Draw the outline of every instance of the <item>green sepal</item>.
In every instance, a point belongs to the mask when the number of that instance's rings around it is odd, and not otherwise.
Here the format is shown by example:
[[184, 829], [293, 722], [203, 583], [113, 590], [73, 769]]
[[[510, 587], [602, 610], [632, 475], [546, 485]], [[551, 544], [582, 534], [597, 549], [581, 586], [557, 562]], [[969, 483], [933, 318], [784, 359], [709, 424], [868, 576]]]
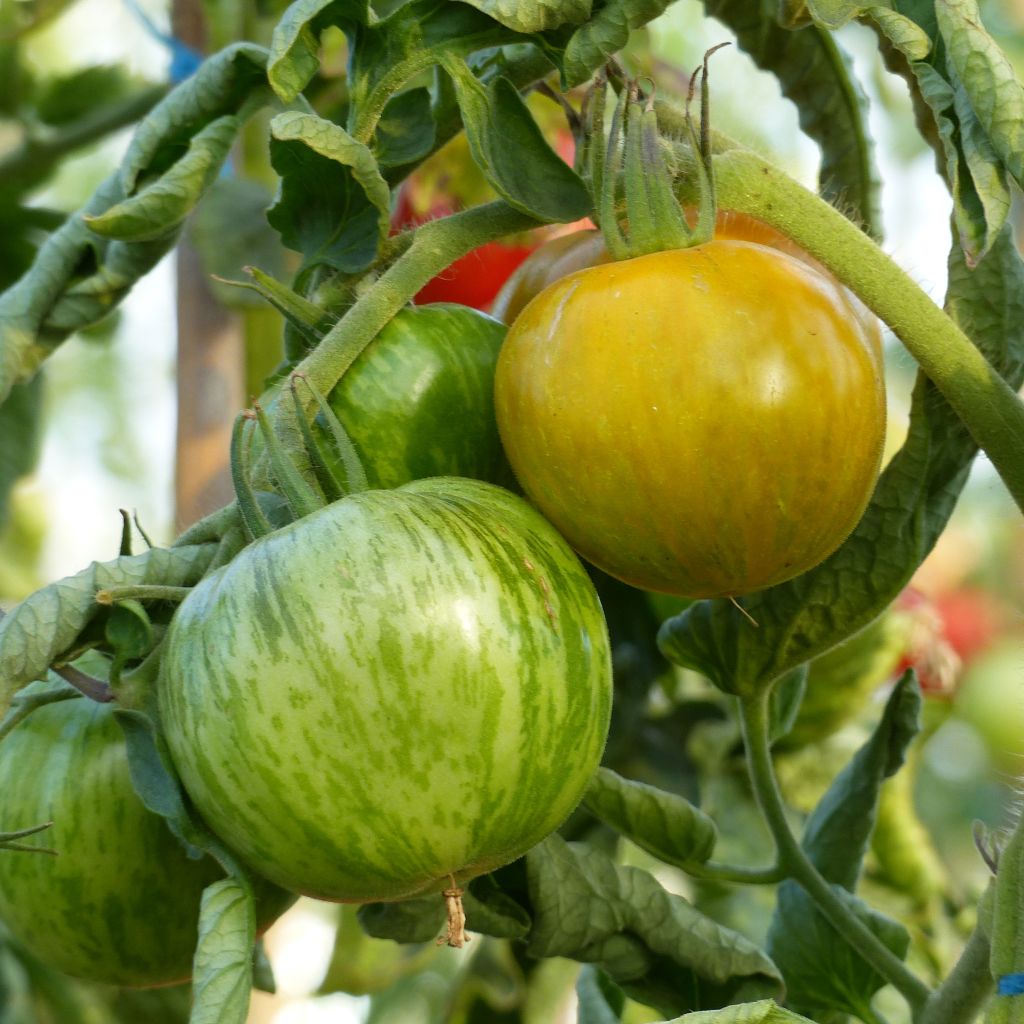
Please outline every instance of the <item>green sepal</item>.
[[323, 394], [308, 378], [303, 376], [301, 378], [317, 403], [318, 407], [333, 441], [335, 450], [340, 458], [340, 468], [344, 476], [338, 483], [344, 495], [360, 493], [370, 488], [366, 472], [359, 454], [347, 431]]
[[324, 503], [305, 479], [285, 450], [262, 406], [258, 403], [254, 403], [254, 410], [263, 441], [270, 460], [271, 470], [275, 480], [283, 493], [296, 518], [302, 518], [322, 508]]
[[314, 436], [302, 402], [298, 395], [297, 388], [298, 375], [292, 375], [289, 383], [294, 405], [295, 416], [305, 447], [310, 466], [324, 495], [329, 503], [339, 500], [345, 493], [340, 481], [335, 477], [322, 452], [318, 441]]
[[248, 453], [250, 439], [246, 435], [246, 425], [252, 421], [251, 416], [244, 411], [237, 415], [232, 429], [230, 467], [238, 509], [247, 538], [252, 541], [269, 534], [274, 531], [257, 500], [249, 476]]

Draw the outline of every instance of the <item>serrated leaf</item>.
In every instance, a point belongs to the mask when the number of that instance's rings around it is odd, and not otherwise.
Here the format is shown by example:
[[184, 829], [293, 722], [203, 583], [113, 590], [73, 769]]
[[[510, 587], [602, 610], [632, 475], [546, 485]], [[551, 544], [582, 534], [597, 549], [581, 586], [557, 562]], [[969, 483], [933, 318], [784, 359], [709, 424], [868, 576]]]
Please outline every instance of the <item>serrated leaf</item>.
[[[508, 79], [502, 77], [485, 84], [481, 83], [462, 60], [449, 57], [442, 64], [453, 80], [473, 159], [491, 186], [515, 209], [546, 222], [568, 222], [579, 219], [592, 210], [591, 198], [581, 178], [550, 147], [517, 90]], [[523, 175], [524, 164], [530, 166], [531, 174]]]
[[711, 857], [717, 838], [717, 830], [712, 820], [695, 806], [681, 797], [642, 783], [625, 779], [607, 768], [599, 768], [592, 780], [584, 797], [584, 804], [589, 811], [649, 853], [667, 863], [679, 866], [705, 862]]
[[912, 19], [888, 7], [878, 5], [869, 7], [868, 13], [890, 42], [910, 61], [923, 61], [932, 50], [932, 40], [928, 33]]
[[431, 152], [435, 144], [436, 128], [433, 117], [431, 95], [428, 89], [420, 87], [405, 91], [392, 98], [385, 107], [375, 133], [374, 142], [374, 152], [380, 167], [395, 167], [416, 162]]
[[[763, 686], [792, 668], [833, 647], [869, 624], [896, 598], [944, 529], [978, 448], [953, 410], [923, 374], [919, 374], [914, 392], [907, 440], [883, 473], [865, 515], [843, 546], [818, 567], [784, 584], [744, 598], [745, 609], [758, 623], [757, 629], [727, 601], [700, 601], [663, 625], [658, 644], [669, 659], [702, 672], [724, 689]], [[950, 254], [946, 309], [1015, 390], [1024, 382], [1024, 271], [1010, 232], [1004, 228], [987, 256], [972, 270], [958, 245]]]
[[620, 866], [605, 853], [551, 836], [525, 856], [534, 925], [526, 941], [531, 957], [562, 956], [599, 965], [629, 996], [667, 1013], [724, 1006], [737, 999], [781, 994], [781, 983], [775, 964], [749, 940], [704, 916], [685, 900], [666, 891], [650, 874], [637, 868]]
[[577, 1024], [619, 1024], [625, 1001], [625, 995], [606, 974], [591, 964], [584, 964], [581, 968], [577, 979], [576, 990], [578, 1001], [578, 1009]]
[[103, 563], [94, 562], [80, 573], [44, 587], [11, 609], [0, 622], [0, 715], [6, 712], [15, 691], [26, 683], [43, 676], [50, 666], [73, 647], [79, 635], [101, 608], [94, 599], [98, 591], [109, 587], [157, 583], [172, 586], [191, 586], [201, 578], [217, 550], [217, 545], [212, 543], [171, 549], [153, 549], [138, 555], [122, 557]]
[[562, 85], [566, 89], [581, 85], [614, 54], [625, 46], [631, 32], [658, 17], [674, 0], [608, 0], [588, 21], [573, 32], [566, 42], [560, 57]]
[[[768, 937], [768, 947], [772, 956], [783, 972], [787, 988], [787, 1002], [799, 1011], [814, 1015], [826, 1011], [849, 1013], [862, 1017], [869, 1016], [871, 996], [886, 984], [886, 979], [874, 971], [852, 948], [844, 937], [823, 917], [811, 898], [795, 882], [787, 881], [779, 889], [776, 913]], [[905, 958], [909, 945], [909, 935], [903, 925], [872, 909], [840, 886], [833, 886], [835, 893], [886, 947], [898, 957]]]
[[872, 145], [866, 122], [866, 97], [851, 70], [849, 59], [827, 29], [813, 23], [793, 32], [782, 28], [775, 19], [776, 0], [703, 0], [706, 13], [726, 24], [736, 35], [738, 43], [762, 69], [775, 73], [784, 95], [796, 105], [801, 129], [820, 146], [822, 155], [819, 180], [821, 194], [845, 212], [849, 211], [873, 236], [880, 236], [879, 186]]
[[143, 178], [161, 174], [179, 159], [192, 137], [212, 122], [226, 115], [236, 113], [255, 91], [265, 86], [267, 50], [252, 43], [243, 42], [230, 45], [203, 62], [198, 71], [168, 94], [137, 127], [121, 165], [119, 175], [125, 196], [133, 195]]
[[376, 20], [369, 3], [364, 0], [356, 3], [351, 0], [295, 0], [285, 11], [274, 28], [267, 67], [267, 76], [272, 88], [282, 101], [289, 103], [296, 99], [319, 69], [319, 36], [326, 27], [333, 25], [341, 26], [350, 23], [365, 25], [371, 24]]
[[706, 1011], [689, 1014], [665, 1024], [815, 1024], [807, 1018], [780, 1006], [772, 1000], [764, 1000], [753, 1003], [737, 1004], [720, 1010]]
[[153, 627], [148, 614], [140, 601], [128, 600], [116, 604], [108, 613], [105, 624], [105, 635], [108, 642], [114, 650], [118, 659], [123, 660], [141, 659], [153, 648], [154, 636]]
[[278, 198], [267, 214], [269, 222], [278, 230], [286, 246], [303, 253], [305, 267], [327, 264], [346, 273], [358, 273], [371, 264], [389, 230], [390, 191], [369, 148], [353, 139], [344, 129], [315, 115], [297, 112], [284, 112], [271, 121], [271, 162], [282, 179]]
[[556, 29], [566, 25], [578, 25], [588, 20], [591, 15], [592, 0], [464, 0], [469, 4], [514, 31], [522, 33], [533, 33]]
[[938, 0], [935, 7], [939, 29], [946, 46], [947, 62], [988, 140], [999, 159], [1016, 182], [1024, 188], [1024, 89], [1009, 60], [983, 26], [977, 0]]
[[193, 969], [193, 1005], [188, 1024], [245, 1024], [248, 1014], [253, 978], [253, 949], [256, 927], [254, 899], [251, 889], [237, 878], [226, 878], [208, 886], [202, 896], [199, 921], [199, 934]]
[[11, 491], [18, 480], [33, 469], [39, 454], [41, 439], [41, 420], [42, 380], [41, 376], [25, 384], [16, 386], [5, 401], [0, 404], [0, 531], [7, 524]]
[[83, 219], [90, 230], [102, 237], [127, 241], [152, 241], [178, 229], [218, 175], [241, 126], [240, 118], [227, 114], [210, 122], [189, 140], [186, 152], [161, 175], [127, 198], [97, 215], [85, 215]]

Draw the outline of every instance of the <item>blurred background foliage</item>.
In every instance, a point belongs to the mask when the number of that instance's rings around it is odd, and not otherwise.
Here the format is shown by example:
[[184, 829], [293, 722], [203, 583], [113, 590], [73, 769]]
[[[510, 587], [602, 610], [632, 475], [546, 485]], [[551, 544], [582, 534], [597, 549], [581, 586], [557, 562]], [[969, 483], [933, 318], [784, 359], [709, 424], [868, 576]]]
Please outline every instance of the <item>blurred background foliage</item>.
[[[927, 722], [907, 770], [889, 783], [869, 865], [867, 898], [914, 926], [914, 965], [933, 980], [946, 969], [968, 929], [987, 872], [972, 839], [972, 820], [999, 828], [1013, 799], [1024, 751], [1024, 537], [1018, 513], [995, 474], [981, 458], [946, 533], [896, 608], [868, 631], [815, 664], [802, 716], [778, 761], [791, 806], [807, 810], [867, 733], [898, 670], [913, 663], [925, 683]], [[134, 508], [157, 543], [172, 538], [175, 325], [173, 262], [165, 260], [110, 319], [64, 346], [40, 375], [0, 411], [0, 431], [19, 440], [4, 446], [0, 464], [0, 607], [7, 607], [42, 584], [116, 552], [121, 525], [118, 507]], [[134, 123], [196, 58], [171, 37], [169, 7], [154, 0], [1, 0], [0, 5], [0, 290], [19, 278], [42, 240], [116, 165]], [[253, 1024], [551, 1023], [574, 1019], [574, 962], [527, 960], [507, 941], [476, 938], [464, 952], [402, 946], [364, 936], [351, 909], [301, 901], [266, 938], [281, 992], [254, 998]], [[721, 858], [755, 863], [766, 837], [749, 800], [736, 727], [720, 694], [694, 673], [669, 670], [652, 644], [657, 622], [673, 610], [605, 580], [601, 586], [615, 636], [618, 704], [608, 760], [617, 770], [699, 798], [721, 827]], [[904, 84], [884, 71], [870, 30], [851, 24], [840, 35], [869, 94], [883, 184], [884, 245], [939, 302], [944, 288], [950, 199], [933, 171], [933, 155], [917, 134]], [[239, 280], [247, 263], [286, 278], [289, 260], [262, 216], [273, 190], [262, 120], [256, 119], [244, 133], [230, 168], [194, 216], [188, 230], [208, 275]], [[184, 1020], [188, 990], [119, 994], [68, 981], [34, 962], [0, 933], [0, 1023], [59, 1024]], [[815, 180], [818, 150], [799, 131], [795, 112], [774, 83], [735, 48], [714, 60], [713, 77], [715, 125], [769, 155], [805, 184]], [[625, 61], [669, 91], [681, 91], [706, 48], [731, 37], [695, 0], [681, 0], [632, 40]], [[433, 216], [490, 198], [458, 138], [403, 188], [397, 223]], [[695, 882], [620, 840], [623, 859], [651, 869], [664, 884], [760, 942], [774, 906], [771, 891]], [[280, 355], [280, 320], [250, 292], [215, 283], [214, 296], [243, 319], [248, 392], [255, 392]], [[242, 37], [267, 42], [282, 0], [208, 0], [196, 9], [210, 50]], [[1024, 75], [1024, 0], [987, 0], [982, 6], [987, 26]], [[901, 442], [915, 366], [893, 341], [888, 348], [892, 452]], [[311, 92], [322, 113], [344, 107], [344, 47], [340, 37], [327, 37], [324, 70]], [[557, 108], [538, 96], [536, 107], [557, 146], [565, 135]], [[649, 1009], [631, 1005], [630, 1024], [658, 1019]], [[568, 828], [591, 831], [594, 822], [580, 815]], [[1024, 238], [1024, 207], [1017, 196], [1018, 234]]]

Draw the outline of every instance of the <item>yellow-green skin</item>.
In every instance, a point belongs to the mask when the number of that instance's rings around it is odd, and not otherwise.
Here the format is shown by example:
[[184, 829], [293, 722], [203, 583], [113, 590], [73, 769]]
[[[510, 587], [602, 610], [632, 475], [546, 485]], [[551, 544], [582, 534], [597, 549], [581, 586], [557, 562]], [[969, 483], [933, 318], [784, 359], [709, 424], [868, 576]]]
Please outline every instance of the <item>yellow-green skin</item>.
[[733, 596], [769, 587], [811, 568], [838, 547], [861, 517], [877, 478], [886, 426], [881, 347], [838, 285], [805, 263], [777, 250], [748, 242], [716, 241], [690, 249], [664, 252], [582, 270], [555, 282], [517, 316], [500, 353], [495, 383], [496, 415], [506, 453], [525, 492], [580, 553], [603, 570], [637, 587], [695, 598]]
[[444, 888], [509, 863], [554, 830], [576, 807], [603, 752], [609, 721], [612, 682], [609, 643], [603, 613], [587, 574], [564, 540], [524, 501], [494, 485], [468, 480], [435, 477], [388, 491], [368, 491], [342, 500], [250, 545], [228, 566], [204, 580], [179, 607], [168, 633], [160, 683], [160, 708], [169, 747], [184, 785], [207, 823], [254, 869], [286, 888], [323, 899], [356, 902], [399, 899]]

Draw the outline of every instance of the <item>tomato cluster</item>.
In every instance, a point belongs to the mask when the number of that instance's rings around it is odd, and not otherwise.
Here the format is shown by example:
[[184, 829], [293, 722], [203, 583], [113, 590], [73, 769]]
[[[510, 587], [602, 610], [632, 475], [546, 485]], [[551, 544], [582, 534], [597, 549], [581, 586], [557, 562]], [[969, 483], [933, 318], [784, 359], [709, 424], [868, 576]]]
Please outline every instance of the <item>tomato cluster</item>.
[[[158, 693], [161, 724], [177, 773], [203, 819], [237, 857], [282, 890], [338, 901], [393, 900], [447, 890], [515, 859], [562, 823], [576, 806], [601, 759], [609, 724], [612, 678], [608, 629], [592, 583], [573, 551], [634, 586], [691, 597], [741, 595], [798, 574], [826, 557], [855, 525], [875, 483], [885, 422], [879, 333], [872, 319], [822, 268], [764, 225], [726, 215], [714, 242], [612, 263], [595, 231], [554, 238], [521, 265], [496, 302], [503, 323], [462, 305], [432, 304], [406, 309], [380, 334], [333, 390], [311, 436], [329, 471], [345, 461], [329, 444], [339, 425], [364, 465], [368, 486], [258, 539], [195, 587], [179, 607], [164, 639]], [[200, 891], [218, 872], [209, 860], [193, 861], [130, 790], [123, 744], [110, 716], [79, 700], [37, 713], [0, 748], [0, 782], [21, 801], [28, 824], [52, 816], [65, 822], [53, 841], [77, 852], [58, 863], [0, 857], [0, 912], [24, 944], [64, 971], [104, 976], [117, 984], [160, 984], [187, 977]], [[96, 870], [110, 856], [90, 829], [110, 830], [110, 812], [147, 848], [119, 851], [125, 865]], [[60, 756], [29, 775], [14, 772], [39, 745], [37, 730], [64, 731]], [[127, 904], [155, 898], [178, 909], [155, 933]], [[19, 901], [42, 886], [58, 895], [46, 920], [26, 920]], [[71, 933], [69, 914], [93, 921], [66, 950], [51, 938]], [[515, 486], [505, 454], [530, 503], [500, 485]], [[273, 895], [264, 902], [267, 921], [284, 906]], [[141, 931], [111, 927], [123, 918], [142, 921]]]

